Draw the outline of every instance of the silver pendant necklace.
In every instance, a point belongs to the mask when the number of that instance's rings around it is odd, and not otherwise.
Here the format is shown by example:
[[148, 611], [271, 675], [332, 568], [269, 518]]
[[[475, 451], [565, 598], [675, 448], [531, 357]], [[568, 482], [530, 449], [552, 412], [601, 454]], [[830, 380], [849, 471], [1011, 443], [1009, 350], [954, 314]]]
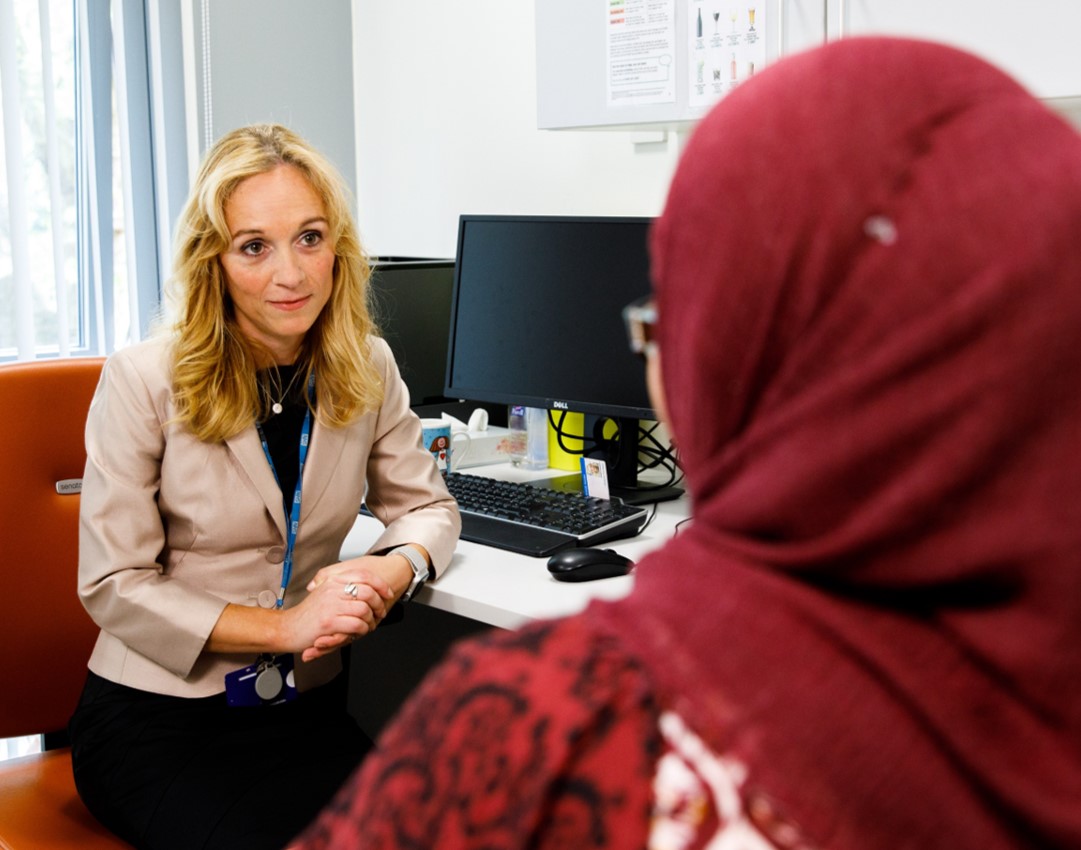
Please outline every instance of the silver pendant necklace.
[[[271, 392], [270, 387], [266, 387], [269, 399], [271, 402], [270, 409], [273, 415], [277, 415], [283, 412], [283, 402], [290, 393], [298, 375], [303, 371], [299, 367], [295, 370], [287, 386], [282, 391], [281, 386], [280, 372], [276, 366], [273, 370], [268, 370], [268, 382], [273, 381], [279, 391], [278, 393]], [[274, 394], [278, 394], [278, 400], [274, 399]]]

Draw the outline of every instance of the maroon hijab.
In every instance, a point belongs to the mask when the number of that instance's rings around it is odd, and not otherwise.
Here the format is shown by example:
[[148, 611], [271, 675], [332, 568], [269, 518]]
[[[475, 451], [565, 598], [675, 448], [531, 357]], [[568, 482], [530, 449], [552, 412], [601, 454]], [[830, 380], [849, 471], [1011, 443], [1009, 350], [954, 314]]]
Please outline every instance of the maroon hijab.
[[738, 755], [750, 768], [745, 793], [795, 822], [812, 842], [837, 850], [893, 847], [1081, 847], [1081, 137], [1004, 75], [969, 55], [931, 44], [891, 39], [852, 39], [780, 61], [724, 99], [697, 127], [682, 158], [652, 243], [662, 366], [672, 427], [695, 504], [692, 526], [639, 565], [635, 591], [625, 602], [593, 608], [655, 671], [669, 700], [718, 751]]

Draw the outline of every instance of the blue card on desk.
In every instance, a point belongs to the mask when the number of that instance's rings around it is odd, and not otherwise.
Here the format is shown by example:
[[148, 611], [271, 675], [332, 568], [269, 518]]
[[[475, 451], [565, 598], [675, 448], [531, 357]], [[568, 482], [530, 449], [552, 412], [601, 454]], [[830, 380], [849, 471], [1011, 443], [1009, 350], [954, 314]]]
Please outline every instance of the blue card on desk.
[[583, 492], [588, 496], [608, 500], [610, 496], [606, 465], [603, 460], [582, 456], [580, 460], [582, 475]]

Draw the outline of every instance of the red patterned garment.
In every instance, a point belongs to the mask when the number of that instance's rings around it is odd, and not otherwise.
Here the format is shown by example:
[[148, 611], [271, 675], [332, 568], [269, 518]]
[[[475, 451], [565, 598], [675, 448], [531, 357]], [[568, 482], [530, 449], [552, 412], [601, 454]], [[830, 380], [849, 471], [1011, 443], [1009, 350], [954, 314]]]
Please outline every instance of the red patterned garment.
[[662, 712], [645, 671], [611, 638], [591, 628], [585, 616], [463, 643], [424, 684], [368, 760], [292, 850], [423, 848], [502, 848], [650, 848], [654, 850], [694, 850], [727, 834], [726, 849], [743, 850], [800, 846], [795, 833], [756, 803], [756, 816], [787, 843], [772, 845], [758, 831], [738, 788], [745, 771], [737, 763], [716, 757], [673, 712]]

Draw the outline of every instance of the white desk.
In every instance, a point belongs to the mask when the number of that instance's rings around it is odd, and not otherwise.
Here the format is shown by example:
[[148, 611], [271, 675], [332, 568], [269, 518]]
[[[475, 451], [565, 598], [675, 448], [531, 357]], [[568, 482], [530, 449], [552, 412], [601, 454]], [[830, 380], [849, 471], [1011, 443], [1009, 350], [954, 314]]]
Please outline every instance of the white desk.
[[[438, 580], [426, 584], [414, 600], [476, 621], [512, 630], [534, 620], [578, 613], [593, 599], [617, 599], [630, 592], [634, 576], [616, 577], [586, 582], [560, 582], [551, 577], [547, 569], [547, 558], [535, 558], [463, 540], [459, 543], [450, 566]], [[678, 500], [659, 503], [655, 517], [645, 531], [637, 537], [601, 544], [635, 560], [664, 544], [673, 534], [677, 523], [688, 516], [689, 504], [686, 495]], [[342, 559], [362, 555], [374, 543], [382, 527], [376, 519], [360, 515], [341, 550]], [[527, 480], [569, 474], [556, 469], [534, 474], [505, 464], [465, 470], [470, 473], [508, 480]]]

